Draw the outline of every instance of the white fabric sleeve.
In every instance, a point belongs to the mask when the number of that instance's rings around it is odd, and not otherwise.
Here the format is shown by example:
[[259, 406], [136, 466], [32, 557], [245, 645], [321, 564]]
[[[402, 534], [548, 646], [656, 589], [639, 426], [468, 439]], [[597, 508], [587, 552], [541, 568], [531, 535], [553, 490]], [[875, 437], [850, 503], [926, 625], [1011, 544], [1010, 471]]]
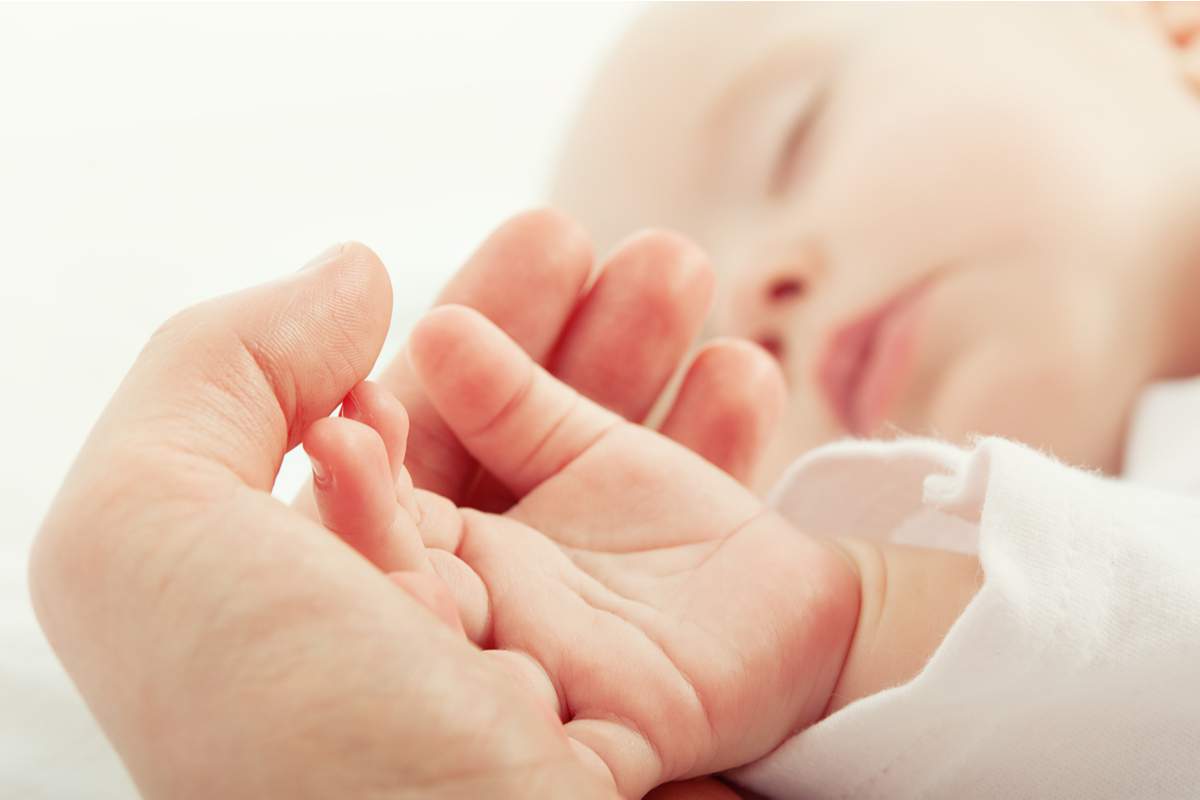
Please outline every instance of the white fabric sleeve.
[[798, 462], [772, 497], [778, 509], [805, 530], [978, 551], [985, 583], [915, 679], [851, 704], [783, 743], [770, 755], [730, 775], [737, 783], [770, 797], [835, 798], [1192, 798], [1200, 795], [1200, 501], [1071, 469], [1021, 445], [985, 438], [969, 452], [922, 440], [885, 443], [846, 442], [823, 448]]

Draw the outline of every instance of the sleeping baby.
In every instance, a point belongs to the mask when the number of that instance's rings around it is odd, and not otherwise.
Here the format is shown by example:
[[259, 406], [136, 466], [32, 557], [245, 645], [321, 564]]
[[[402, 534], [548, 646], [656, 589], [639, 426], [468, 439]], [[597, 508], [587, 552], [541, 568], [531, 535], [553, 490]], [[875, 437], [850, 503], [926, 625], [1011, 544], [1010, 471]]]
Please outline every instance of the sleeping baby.
[[[569, 137], [551, 196], [608, 247], [643, 225], [674, 227], [707, 251], [663, 287], [690, 328], [711, 338], [679, 373], [646, 428], [649, 407], [615, 408], [603, 380], [586, 387], [537, 363], [483, 316], [462, 307], [438, 308], [418, 324], [410, 342], [411, 368], [447, 428], [486, 469], [464, 509], [412, 474], [405, 406], [380, 386], [363, 382], [346, 398], [341, 417], [317, 420], [304, 436], [321, 520], [488, 657], [556, 721], [582, 761], [629, 798], [672, 780], [714, 773], [761, 795], [792, 797], [1184, 797], [1200, 787], [1200, 697], [1191, 685], [1200, 666], [1200, 501], [1136, 480], [1177, 473], [1185, 428], [1163, 437], [1153, 418], [1164, 396], [1151, 385], [1200, 374], [1200, 332], [1192, 307], [1200, 292], [1200, 19], [1193, 6], [987, 5], [764, 5], [663, 6], [642, 17], [610, 56]], [[641, 363], [633, 352], [612, 370], [654, 374], [661, 389], [690, 344], [681, 339], [669, 363]], [[632, 315], [626, 323], [655, 336], [655, 321]], [[684, 244], [655, 233], [676, 255]]]

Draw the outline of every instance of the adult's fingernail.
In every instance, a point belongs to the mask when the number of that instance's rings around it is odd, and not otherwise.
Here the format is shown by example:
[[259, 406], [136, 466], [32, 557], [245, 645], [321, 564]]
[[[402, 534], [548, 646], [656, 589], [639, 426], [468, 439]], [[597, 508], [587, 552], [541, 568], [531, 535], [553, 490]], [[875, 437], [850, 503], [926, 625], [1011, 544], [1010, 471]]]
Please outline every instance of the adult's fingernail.
[[344, 244], [339, 242], [327, 248], [303, 265], [299, 271], [301, 271], [316, 267], [328, 262], [341, 253]]

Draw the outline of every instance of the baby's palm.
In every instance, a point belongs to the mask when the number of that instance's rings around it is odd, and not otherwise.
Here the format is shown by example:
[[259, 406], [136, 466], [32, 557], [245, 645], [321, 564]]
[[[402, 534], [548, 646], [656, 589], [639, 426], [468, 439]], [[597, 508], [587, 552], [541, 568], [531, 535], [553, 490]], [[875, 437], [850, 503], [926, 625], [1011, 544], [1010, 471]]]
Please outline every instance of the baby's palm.
[[816, 718], [826, 705], [851, 635], [857, 599], [851, 574], [836, 552], [788, 527], [734, 480], [683, 447], [651, 431], [629, 424], [583, 399], [548, 376], [484, 319], [465, 309], [437, 311], [418, 327], [412, 339], [413, 363], [432, 401], [464, 444], [521, 499], [504, 517], [466, 511], [456, 554], [482, 579], [490, 607], [481, 641], [487, 648], [531, 655], [530, 674], [555, 701], [567, 734], [600, 757], [625, 795], [636, 795], [664, 780], [728, 768], [765, 754], [792, 730]]

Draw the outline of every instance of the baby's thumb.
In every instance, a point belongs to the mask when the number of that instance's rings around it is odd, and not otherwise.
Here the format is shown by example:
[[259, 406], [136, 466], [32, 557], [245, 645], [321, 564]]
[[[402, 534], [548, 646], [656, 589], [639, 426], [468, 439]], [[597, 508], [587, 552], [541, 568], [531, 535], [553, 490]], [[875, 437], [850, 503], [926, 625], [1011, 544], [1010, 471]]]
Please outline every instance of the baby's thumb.
[[367, 376], [381, 349], [391, 316], [391, 286], [379, 257], [362, 244], [348, 243], [330, 248], [296, 273], [270, 283], [198, 304], [173, 317], [154, 334], [94, 432], [93, 440], [148, 444], [153, 452], [177, 450], [228, 468], [253, 488], [270, 488], [284, 453], [296, 444], [309, 422], [329, 414], [347, 392]]

